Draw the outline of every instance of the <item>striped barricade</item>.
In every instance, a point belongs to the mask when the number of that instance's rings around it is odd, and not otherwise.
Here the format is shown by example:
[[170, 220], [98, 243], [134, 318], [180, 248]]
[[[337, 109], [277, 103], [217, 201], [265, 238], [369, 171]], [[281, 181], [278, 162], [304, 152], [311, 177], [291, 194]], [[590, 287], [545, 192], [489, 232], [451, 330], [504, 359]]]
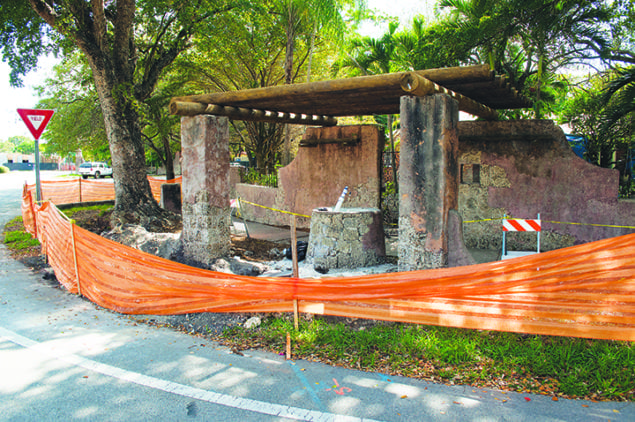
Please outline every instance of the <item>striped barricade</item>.
[[[502, 250], [501, 259], [507, 259], [534, 254], [535, 253], [540, 253], [540, 239], [541, 225], [540, 214], [538, 214], [536, 219], [517, 219], [507, 218], [503, 219], [503, 231]], [[536, 252], [530, 251], [518, 251], [508, 252], [506, 249], [506, 233], [511, 231], [522, 232], [526, 232], [533, 231], [537, 232], [537, 248]]]

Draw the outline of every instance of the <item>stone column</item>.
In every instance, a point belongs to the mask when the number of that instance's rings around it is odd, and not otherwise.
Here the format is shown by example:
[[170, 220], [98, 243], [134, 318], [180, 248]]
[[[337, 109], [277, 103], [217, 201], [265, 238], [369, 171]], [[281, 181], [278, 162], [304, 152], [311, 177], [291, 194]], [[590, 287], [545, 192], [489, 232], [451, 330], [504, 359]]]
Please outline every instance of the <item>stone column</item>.
[[399, 271], [406, 271], [446, 267], [448, 262], [448, 211], [454, 209], [458, 209], [458, 136], [457, 132], [458, 112], [458, 102], [445, 94], [436, 94], [425, 97], [401, 97], [401, 141], [399, 177]]
[[319, 208], [312, 211], [309, 243], [307, 253], [307, 262], [312, 263], [315, 269], [325, 270], [343, 268], [357, 268], [383, 264], [385, 260], [385, 239], [381, 211], [376, 208], [342, 208], [336, 212], [329, 208]]
[[209, 268], [217, 258], [228, 256], [230, 252], [230, 229], [229, 164], [230, 159], [228, 121], [226, 117], [202, 115], [181, 118], [182, 154], [182, 205], [183, 227], [181, 238], [183, 250], [184, 263]]

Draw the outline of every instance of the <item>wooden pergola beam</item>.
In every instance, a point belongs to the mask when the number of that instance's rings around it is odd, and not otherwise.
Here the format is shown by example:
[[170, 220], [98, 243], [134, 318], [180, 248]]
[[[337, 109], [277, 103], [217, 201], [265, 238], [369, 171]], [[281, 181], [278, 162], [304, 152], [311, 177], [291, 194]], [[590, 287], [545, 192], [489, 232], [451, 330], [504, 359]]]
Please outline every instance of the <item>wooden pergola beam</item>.
[[443, 93], [457, 100], [459, 105], [459, 110], [490, 120], [496, 120], [498, 116], [496, 110], [492, 109], [469, 98], [441, 86], [423, 77], [416, 73], [412, 72], [402, 76], [401, 86], [403, 90], [413, 95], [420, 97], [426, 96], [435, 93]]
[[225, 116], [231, 119], [250, 121], [260, 121], [276, 123], [302, 124], [306, 125], [327, 126], [333, 126], [337, 125], [337, 119], [330, 116], [324, 116], [310, 115], [286, 113], [239, 107], [224, 106], [213, 104], [205, 104], [194, 102], [172, 101], [169, 106], [170, 114], [185, 116], [201, 115], [203, 114]]
[[[412, 91], [403, 81], [410, 81], [412, 86], [429, 87], [431, 92], [442, 92], [456, 99], [461, 110], [491, 120], [497, 118], [497, 114], [491, 107], [516, 98], [508, 89], [507, 95], [501, 92], [500, 98], [491, 98], [492, 89], [504, 91], [499, 85], [505, 81], [498, 80], [487, 65], [394, 73], [307, 83], [296, 84], [178, 97], [173, 98], [170, 105], [171, 113], [181, 115], [212, 114], [227, 116], [233, 119], [327, 126], [338, 124], [334, 116], [345, 116], [399, 113], [399, 98], [404, 95], [420, 95], [414, 87]], [[443, 87], [439, 83], [451, 86], [464, 86], [470, 95], [465, 95], [447, 87]], [[478, 87], [484, 82], [489, 89], [481, 88], [486, 93], [471, 91], [471, 86]]]
[[307, 83], [293, 84], [226, 92], [204, 94], [173, 98], [172, 101], [195, 102], [206, 104], [228, 104], [237, 105], [257, 101], [272, 101], [280, 102], [297, 98], [301, 99], [311, 96], [332, 96], [334, 100], [337, 94], [353, 93], [373, 90], [392, 89], [399, 88], [402, 73], [385, 74]]

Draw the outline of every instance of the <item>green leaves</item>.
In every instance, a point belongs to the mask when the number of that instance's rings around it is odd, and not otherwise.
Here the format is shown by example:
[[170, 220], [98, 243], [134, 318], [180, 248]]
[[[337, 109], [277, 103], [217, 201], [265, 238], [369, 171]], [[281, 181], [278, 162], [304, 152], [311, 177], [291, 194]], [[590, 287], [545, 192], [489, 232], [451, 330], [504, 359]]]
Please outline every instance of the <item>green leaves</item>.
[[617, 168], [620, 172], [620, 186], [621, 196], [629, 197], [634, 194], [635, 185], [633, 181], [633, 155], [635, 147], [634, 131], [635, 127], [635, 107], [633, 103], [635, 96], [635, 83], [633, 79], [633, 68], [596, 75], [572, 91], [559, 117], [561, 122], [568, 123], [575, 134], [584, 136], [586, 140], [586, 160], [604, 167]]
[[2, 50], [2, 58], [11, 66], [10, 85], [18, 87], [22, 86], [21, 76], [36, 68], [39, 56], [56, 50], [54, 42], [56, 38], [48, 26], [34, 12], [31, 8], [28, 1], [20, 0], [3, 0], [0, 6], [0, 50]]

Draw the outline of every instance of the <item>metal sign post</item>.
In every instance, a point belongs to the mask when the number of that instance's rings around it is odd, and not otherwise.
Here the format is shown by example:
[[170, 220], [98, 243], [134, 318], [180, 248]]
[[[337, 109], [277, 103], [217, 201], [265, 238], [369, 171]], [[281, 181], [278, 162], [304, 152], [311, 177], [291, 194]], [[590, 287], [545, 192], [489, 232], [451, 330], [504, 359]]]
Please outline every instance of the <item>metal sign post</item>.
[[35, 139], [35, 165], [36, 187], [36, 199], [39, 203], [42, 199], [41, 191], [40, 174], [39, 139], [55, 110], [37, 109], [17, 109], [18, 113]]

